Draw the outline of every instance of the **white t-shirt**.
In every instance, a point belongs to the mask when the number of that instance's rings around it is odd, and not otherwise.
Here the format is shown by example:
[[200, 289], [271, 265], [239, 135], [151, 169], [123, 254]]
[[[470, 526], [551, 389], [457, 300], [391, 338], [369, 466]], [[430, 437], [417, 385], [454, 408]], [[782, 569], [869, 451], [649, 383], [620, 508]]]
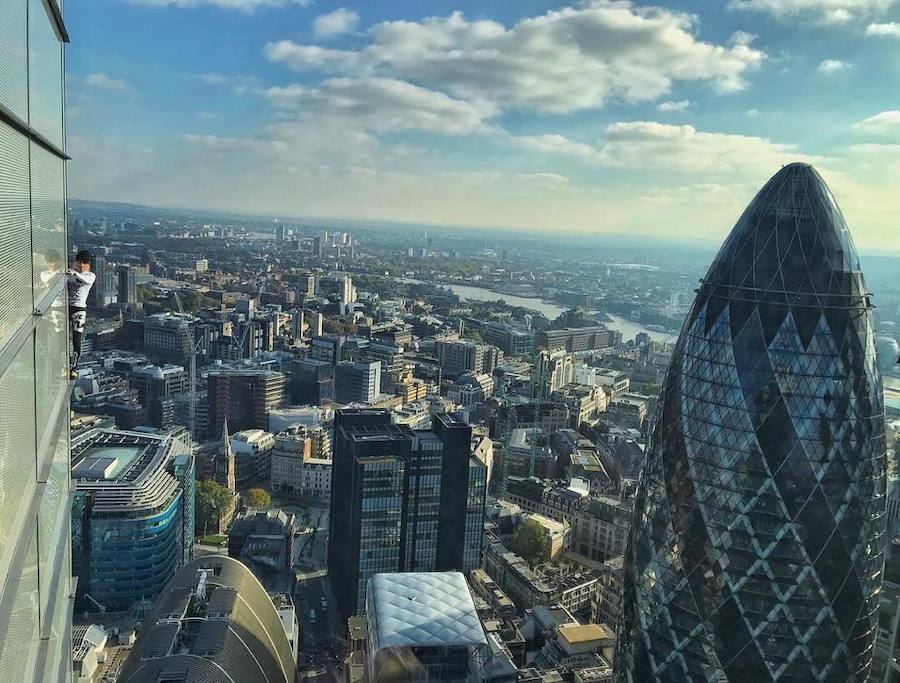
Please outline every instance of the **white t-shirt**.
[[68, 272], [69, 278], [67, 283], [69, 304], [72, 307], [86, 308], [88, 295], [90, 290], [94, 283], [96, 278], [96, 274], [90, 271], [80, 273], [70, 269]]

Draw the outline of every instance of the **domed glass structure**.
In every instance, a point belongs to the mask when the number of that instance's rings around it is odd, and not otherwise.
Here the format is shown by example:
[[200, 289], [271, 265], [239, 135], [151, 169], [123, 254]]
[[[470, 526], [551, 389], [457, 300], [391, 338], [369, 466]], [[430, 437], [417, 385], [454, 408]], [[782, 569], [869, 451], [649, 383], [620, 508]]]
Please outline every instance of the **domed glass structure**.
[[874, 645], [885, 536], [885, 446], [883, 395], [877, 362], [871, 303], [845, 220], [820, 175], [808, 164], [790, 164], [776, 174], [748, 206], [703, 279], [669, 366], [636, 497], [632, 534], [625, 560], [624, 612], [616, 659], [618, 681], [864, 681], [868, 674]]

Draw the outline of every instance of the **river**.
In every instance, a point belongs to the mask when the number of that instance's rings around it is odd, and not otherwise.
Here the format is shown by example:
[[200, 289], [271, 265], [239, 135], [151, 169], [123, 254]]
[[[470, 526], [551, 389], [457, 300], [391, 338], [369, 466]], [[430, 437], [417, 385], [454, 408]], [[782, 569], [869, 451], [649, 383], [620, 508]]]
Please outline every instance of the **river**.
[[[447, 287], [463, 300], [468, 299], [480, 301], [491, 302], [502, 300], [511, 305], [529, 309], [539, 312], [551, 321], [570, 308], [538, 298], [524, 297], [499, 293], [486, 288], [466, 285], [435, 283], [426, 284], [438, 284], [443, 287]], [[639, 332], [645, 332], [652, 340], [661, 342], [673, 339], [678, 335], [650, 330], [637, 323], [621, 317], [608, 314], [611, 321], [604, 324], [621, 332], [623, 337], [623, 341], [631, 341]], [[425, 284], [424, 281], [407, 278], [402, 279], [406, 282]]]

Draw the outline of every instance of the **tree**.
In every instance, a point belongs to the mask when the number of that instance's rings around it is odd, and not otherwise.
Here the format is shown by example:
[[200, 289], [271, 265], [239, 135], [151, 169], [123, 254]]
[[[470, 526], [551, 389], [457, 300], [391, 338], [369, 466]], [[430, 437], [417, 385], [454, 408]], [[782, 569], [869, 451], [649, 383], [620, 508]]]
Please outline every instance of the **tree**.
[[550, 549], [550, 542], [541, 524], [533, 519], [526, 519], [516, 530], [512, 543], [512, 550], [528, 562], [531, 567], [546, 559]]
[[196, 487], [195, 496], [195, 509], [196, 515], [195, 528], [202, 531], [202, 535], [207, 535], [209, 527], [213, 525], [218, 532], [218, 520], [233, 502], [232, 494], [227, 489], [213, 480], [208, 480], [199, 481]]
[[269, 493], [263, 489], [256, 487], [249, 490], [245, 496], [245, 502], [248, 507], [259, 509], [267, 509], [271, 504], [271, 497]]

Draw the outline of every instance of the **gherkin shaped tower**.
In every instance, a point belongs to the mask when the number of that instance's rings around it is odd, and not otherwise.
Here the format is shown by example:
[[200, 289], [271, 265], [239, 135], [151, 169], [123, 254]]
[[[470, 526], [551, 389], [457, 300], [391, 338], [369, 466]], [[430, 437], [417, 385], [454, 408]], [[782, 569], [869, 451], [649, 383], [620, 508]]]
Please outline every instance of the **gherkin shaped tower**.
[[864, 681], [870, 669], [883, 564], [885, 525], [885, 444], [883, 399], [870, 300], [845, 220], [820, 175], [808, 164], [789, 164], [775, 175], [748, 206], [710, 267], [679, 337], [663, 389], [636, 497], [632, 533], [625, 561], [624, 611], [616, 658], [617, 680], [638, 683], [653, 681], [753, 682]]

